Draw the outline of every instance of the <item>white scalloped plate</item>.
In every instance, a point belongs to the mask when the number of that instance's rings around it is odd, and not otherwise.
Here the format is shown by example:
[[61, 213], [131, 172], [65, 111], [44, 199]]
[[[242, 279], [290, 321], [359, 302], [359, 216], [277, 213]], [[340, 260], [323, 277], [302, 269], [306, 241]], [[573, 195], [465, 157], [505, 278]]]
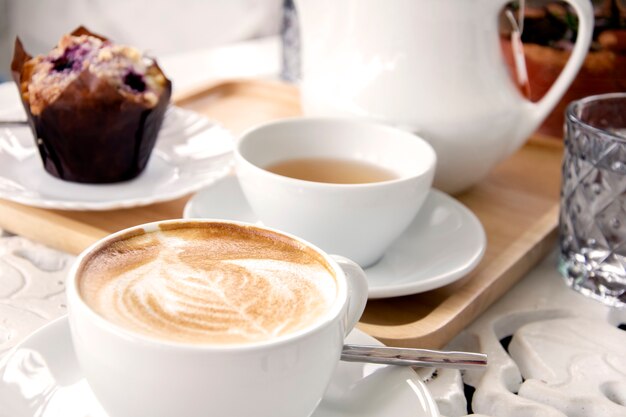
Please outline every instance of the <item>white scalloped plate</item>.
[[[197, 113], [172, 106], [168, 110], [148, 165], [142, 174], [133, 180], [112, 184], [82, 184], [63, 181], [52, 176], [45, 171], [29, 128], [20, 126], [0, 129], [0, 198], [31, 206], [67, 210], [105, 210], [140, 206], [175, 199], [200, 189], [226, 174], [230, 168], [234, 141], [232, 135], [225, 129]], [[0, 120], [25, 118], [15, 86], [11, 83], [0, 84]]]

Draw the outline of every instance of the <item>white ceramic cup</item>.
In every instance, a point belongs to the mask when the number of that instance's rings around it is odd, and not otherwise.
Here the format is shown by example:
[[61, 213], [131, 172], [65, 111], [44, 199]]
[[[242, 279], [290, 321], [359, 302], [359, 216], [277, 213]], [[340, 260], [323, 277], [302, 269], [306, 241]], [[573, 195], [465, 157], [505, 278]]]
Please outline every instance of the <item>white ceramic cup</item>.
[[[293, 118], [261, 125], [245, 132], [236, 145], [235, 158], [237, 175], [243, 191], [254, 212], [264, 224], [299, 236], [329, 252], [346, 256], [364, 267], [370, 266], [380, 259], [389, 245], [407, 228], [423, 203], [432, 183], [436, 161], [435, 153], [428, 143], [415, 135], [396, 128], [354, 119], [324, 118]], [[399, 176], [395, 180], [361, 184], [336, 184], [306, 181], [275, 174], [266, 170], [269, 165], [289, 159], [310, 157], [339, 158], [368, 162], [395, 172]]]
[[[267, 341], [237, 345], [203, 345], [164, 341], [141, 335], [111, 323], [93, 311], [83, 300], [78, 291], [78, 272], [85, 259], [119, 236], [140, 228], [148, 232], [158, 230], [161, 223], [221, 222], [210, 220], [171, 220], [142, 225], [110, 235], [85, 250], [74, 263], [67, 284], [67, 295], [71, 333], [79, 364], [97, 398], [112, 417], [135, 417], [139, 416], [162, 417], [182, 416], [189, 417], [223, 416], [227, 417], [305, 417], [311, 414], [321, 399], [340, 356], [345, 336], [354, 326], [361, 315], [367, 300], [367, 284], [364, 273], [358, 265], [342, 257], [330, 256], [306, 242], [294, 236], [287, 237], [314, 249], [331, 267], [337, 281], [337, 297], [330, 310], [312, 325], [304, 329]], [[225, 223], [248, 227], [255, 226], [229, 221]], [[266, 230], [285, 235], [284, 233], [261, 227]]]

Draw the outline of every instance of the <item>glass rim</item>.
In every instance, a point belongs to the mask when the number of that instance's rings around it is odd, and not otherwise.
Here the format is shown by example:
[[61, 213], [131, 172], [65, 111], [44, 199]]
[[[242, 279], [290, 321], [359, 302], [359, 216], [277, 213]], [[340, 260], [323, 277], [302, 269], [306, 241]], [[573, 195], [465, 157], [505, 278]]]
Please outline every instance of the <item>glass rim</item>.
[[582, 98], [569, 103], [566, 109], [566, 117], [567, 121], [572, 121], [593, 133], [598, 133], [620, 142], [626, 143], [626, 137], [619, 135], [607, 130], [596, 127], [584, 121], [576, 114], [576, 110], [581, 106], [591, 103], [609, 99], [620, 98], [626, 99], [626, 92], [614, 92], [612, 93], [598, 94]]

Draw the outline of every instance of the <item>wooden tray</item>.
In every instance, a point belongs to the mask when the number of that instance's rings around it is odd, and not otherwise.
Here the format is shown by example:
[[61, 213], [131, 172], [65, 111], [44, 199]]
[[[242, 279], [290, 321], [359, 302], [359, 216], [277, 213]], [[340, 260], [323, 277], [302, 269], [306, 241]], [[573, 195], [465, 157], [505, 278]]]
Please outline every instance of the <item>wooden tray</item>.
[[[559, 141], [533, 138], [518, 152], [495, 168], [482, 183], [457, 197], [479, 217], [487, 233], [488, 245], [484, 258], [476, 269], [465, 278], [443, 288], [412, 296], [370, 301], [359, 327], [384, 343], [405, 346], [438, 348], [445, 344], [505, 292], [554, 246], [557, 221], [562, 146]], [[188, 196], [177, 200], [138, 208], [102, 212], [45, 210], [0, 200], [0, 227], [57, 248], [76, 254], [96, 240], [112, 232], [141, 223], [180, 217]], [[212, 85], [175, 99], [177, 104], [209, 116], [237, 133], [257, 123], [300, 114], [298, 91], [294, 87], [274, 82], [253, 80], [243, 81], [236, 80]]]

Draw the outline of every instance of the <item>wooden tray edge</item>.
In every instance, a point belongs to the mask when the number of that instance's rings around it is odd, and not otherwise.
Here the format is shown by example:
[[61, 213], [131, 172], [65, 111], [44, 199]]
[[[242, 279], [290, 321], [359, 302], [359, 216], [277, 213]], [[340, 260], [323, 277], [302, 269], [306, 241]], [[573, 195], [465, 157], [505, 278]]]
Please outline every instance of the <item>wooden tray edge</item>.
[[[26, 237], [44, 245], [76, 255], [99, 239], [109, 234], [107, 231], [73, 220], [49, 210], [23, 205], [3, 199], [0, 203], [0, 228], [15, 234]], [[20, 222], [10, 220], [18, 217], [22, 218]], [[46, 216], [41, 216], [41, 212], [45, 212]]]
[[[488, 286], [489, 290], [477, 292], [473, 298], [464, 298], [460, 295], [450, 297], [421, 320], [398, 326], [378, 325], [367, 323], [359, 323], [359, 328], [385, 344], [410, 347], [441, 348], [483, 312], [515, 284], [554, 248], [557, 240], [558, 212], [559, 208], [558, 202], [550, 211], [543, 216], [539, 222], [520, 237], [525, 244], [523, 248], [517, 247], [511, 247], [493, 260], [490, 267], [482, 271], [480, 275], [471, 278], [467, 285], [472, 285], [474, 279], [482, 286]], [[459, 298], [464, 300], [460, 307], [454, 307], [455, 314], [451, 316], [449, 304], [454, 304]], [[513, 262], [509, 262], [510, 252], [520, 253], [520, 250], [527, 254], [523, 257], [515, 257]], [[407, 333], [412, 336], [406, 338]]]

